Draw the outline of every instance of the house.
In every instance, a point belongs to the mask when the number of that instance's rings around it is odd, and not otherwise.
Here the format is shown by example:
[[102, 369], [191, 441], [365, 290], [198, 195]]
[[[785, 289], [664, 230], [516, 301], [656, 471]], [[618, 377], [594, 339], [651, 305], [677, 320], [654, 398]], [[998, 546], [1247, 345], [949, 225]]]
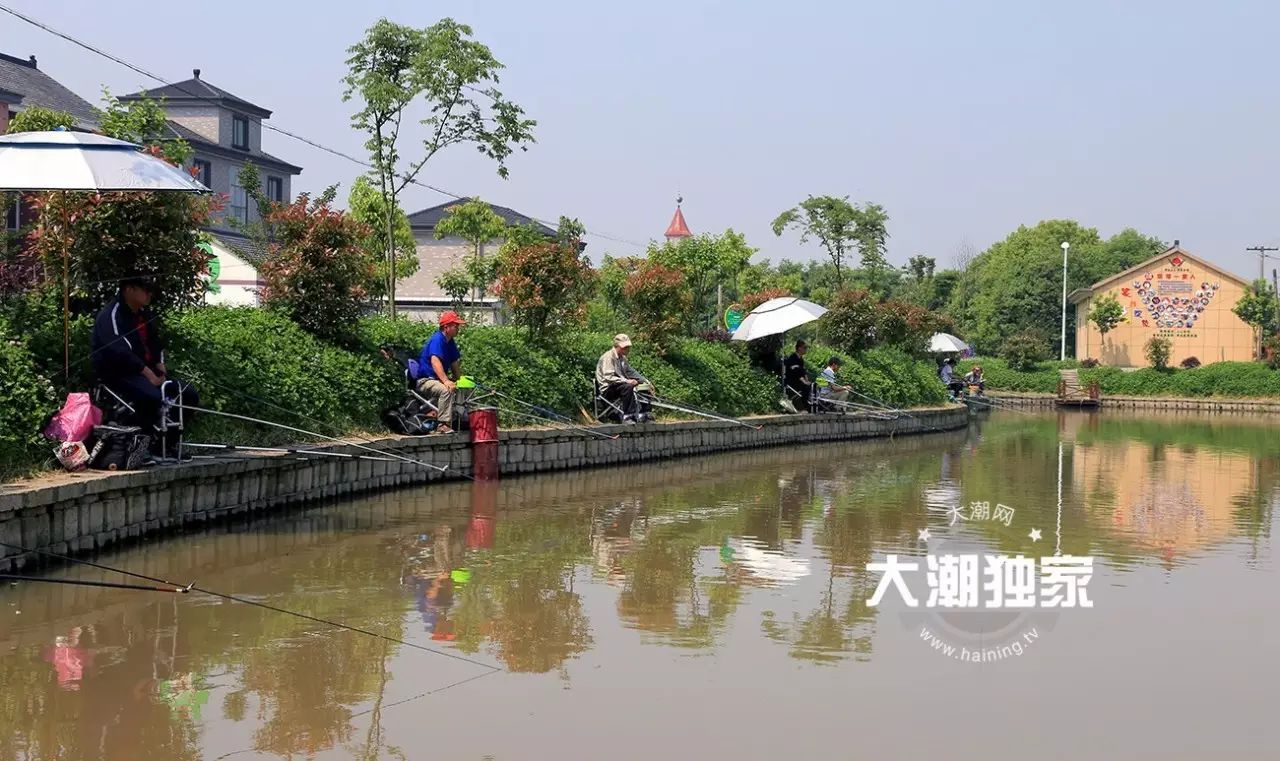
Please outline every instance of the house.
[[[415, 239], [419, 268], [415, 274], [402, 280], [396, 285], [396, 309], [413, 319], [434, 322], [442, 312], [452, 307], [450, 298], [436, 282], [440, 275], [453, 268], [462, 266], [474, 248], [471, 243], [460, 238], [449, 236], [436, 240], [435, 227], [448, 213], [448, 209], [469, 199], [451, 201], [413, 213], [408, 218]], [[510, 226], [536, 225], [548, 238], [555, 238], [556, 231], [532, 218], [508, 208], [490, 204], [490, 208]], [[469, 307], [470, 311], [479, 313], [479, 321], [495, 325], [500, 320], [501, 301], [488, 294]], [[481, 245], [480, 256], [494, 256], [502, 241], [495, 240]]]
[[[1204, 364], [1220, 361], [1249, 361], [1255, 357], [1256, 335], [1254, 329], [1231, 310], [1246, 292], [1248, 282], [1184, 250], [1175, 242], [1175, 246], [1129, 269], [1071, 293], [1068, 300], [1076, 310], [1076, 357], [1097, 359], [1104, 365], [1122, 367], [1146, 367], [1145, 346], [1152, 337], [1165, 337], [1173, 344], [1169, 364], [1177, 367], [1185, 358], [1194, 357]], [[1104, 336], [1087, 317], [1099, 298], [1110, 295], [1117, 299], [1124, 311], [1124, 321]]]
[[[98, 125], [98, 112], [92, 105], [39, 69], [36, 56], [25, 59], [0, 53], [0, 134], [6, 133], [11, 119], [27, 108], [40, 107], [68, 113], [73, 117], [77, 128], [86, 131], [96, 130]], [[14, 195], [4, 200], [4, 232], [11, 233], [18, 231], [27, 221], [26, 216], [30, 209], [24, 209], [18, 196]]]
[[174, 136], [186, 140], [194, 150], [192, 165], [199, 180], [213, 191], [227, 196], [228, 200], [223, 216], [214, 222], [209, 229], [232, 246], [248, 243], [237, 226], [261, 221], [257, 210], [245, 189], [239, 185], [238, 173], [245, 164], [253, 164], [258, 168], [262, 184], [261, 190], [268, 199], [281, 202], [292, 200], [292, 178], [300, 174], [303, 169], [262, 150], [263, 121], [269, 119], [271, 112], [201, 79], [201, 69], [194, 69], [192, 79], [124, 96], [119, 101], [127, 102], [145, 97], [162, 102]]

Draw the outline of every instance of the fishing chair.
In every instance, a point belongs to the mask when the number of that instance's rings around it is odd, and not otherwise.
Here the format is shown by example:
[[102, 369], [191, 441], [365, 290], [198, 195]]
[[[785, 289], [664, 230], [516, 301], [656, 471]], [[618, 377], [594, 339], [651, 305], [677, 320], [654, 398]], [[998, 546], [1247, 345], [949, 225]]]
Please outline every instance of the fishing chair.
[[[185, 423], [184, 407], [181, 403], [182, 391], [180, 383], [174, 380], [165, 380], [160, 386], [162, 401], [158, 418], [154, 425], [154, 432], [158, 435], [160, 446], [160, 459], [170, 460], [169, 448], [172, 442], [175, 458], [182, 461], [183, 434]], [[142, 427], [144, 421], [135, 406], [128, 402], [105, 382], [99, 381], [89, 393], [92, 403], [103, 411], [103, 424], [124, 427]]]

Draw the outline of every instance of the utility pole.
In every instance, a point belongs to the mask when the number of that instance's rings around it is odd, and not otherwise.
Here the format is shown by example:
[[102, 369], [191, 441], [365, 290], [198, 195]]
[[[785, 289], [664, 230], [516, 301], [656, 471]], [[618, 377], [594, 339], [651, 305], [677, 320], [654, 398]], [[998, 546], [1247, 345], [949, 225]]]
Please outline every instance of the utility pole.
[[[1255, 252], [1259, 257], [1259, 279], [1265, 283], [1265, 258], [1277, 258], [1270, 253], [1280, 251], [1280, 247], [1270, 247], [1263, 245], [1247, 247], [1246, 251]], [[1259, 360], [1263, 358], [1263, 330], [1259, 326], [1257, 345], [1257, 351], [1256, 355]]]

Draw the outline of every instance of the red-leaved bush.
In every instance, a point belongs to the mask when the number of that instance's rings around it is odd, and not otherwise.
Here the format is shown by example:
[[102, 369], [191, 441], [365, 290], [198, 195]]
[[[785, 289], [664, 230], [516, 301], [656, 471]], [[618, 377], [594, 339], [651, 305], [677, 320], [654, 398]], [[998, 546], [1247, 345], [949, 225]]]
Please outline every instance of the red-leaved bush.
[[756, 308], [767, 301], [776, 298], [787, 297], [792, 295], [789, 290], [781, 288], [766, 288], [759, 291], [743, 295], [740, 300], [740, 304], [745, 314], [749, 313]]
[[365, 308], [376, 285], [376, 263], [361, 243], [369, 232], [363, 224], [347, 214], [333, 209], [325, 202], [313, 202], [304, 194], [292, 203], [274, 205], [266, 216], [266, 222], [272, 225], [275, 239], [260, 272], [265, 285], [261, 295], [264, 306], [279, 310], [314, 336], [336, 343], [344, 343], [352, 336], [355, 325]]
[[531, 337], [540, 339], [548, 337], [562, 329], [581, 325], [586, 315], [586, 304], [593, 297], [597, 280], [596, 273], [582, 254], [577, 240], [565, 242], [546, 241], [518, 248], [505, 254], [498, 265], [498, 278], [493, 290], [504, 300], [514, 323], [527, 329]]
[[623, 291], [628, 317], [639, 335], [651, 343], [659, 353], [669, 346], [671, 340], [682, 328], [693, 301], [682, 271], [646, 260], [627, 278]]

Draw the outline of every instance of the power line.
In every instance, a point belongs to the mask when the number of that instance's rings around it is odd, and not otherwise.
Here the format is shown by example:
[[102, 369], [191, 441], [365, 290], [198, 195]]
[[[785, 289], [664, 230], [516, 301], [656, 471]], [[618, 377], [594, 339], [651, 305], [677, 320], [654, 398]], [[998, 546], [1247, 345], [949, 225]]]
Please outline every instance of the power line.
[[[169, 82], [164, 78], [62, 31], [55, 29], [40, 21], [4, 5], [0, 5], [0, 10], [48, 33], [166, 86], [175, 88], [193, 98], [215, 104], [215, 99], [189, 91], [177, 83]], [[368, 169], [374, 169], [373, 165], [366, 161], [293, 132], [264, 122], [262, 127]], [[458, 200], [468, 200], [470, 196], [459, 194], [415, 179], [409, 179], [409, 183]], [[587, 235], [644, 249], [647, 245], [626, 239], [588, 230]], [[558, 224], [534, 217], [529, 218], [552, 229]]]

